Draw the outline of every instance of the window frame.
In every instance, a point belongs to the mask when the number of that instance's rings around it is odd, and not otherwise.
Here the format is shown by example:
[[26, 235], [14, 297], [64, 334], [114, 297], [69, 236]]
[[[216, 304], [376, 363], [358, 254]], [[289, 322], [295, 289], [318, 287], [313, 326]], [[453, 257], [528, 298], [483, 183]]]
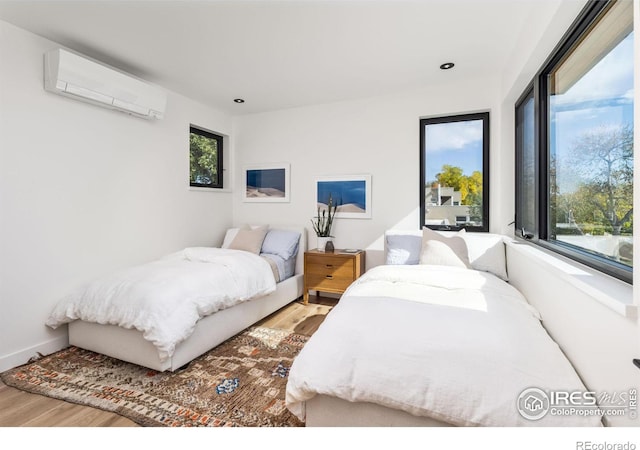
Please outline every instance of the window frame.
[[[519, 98], [515, 105], [515, 183], [516, 238], [526, 241], [633, 285], [633, 268], [556, 240], [550, 241], [551, 226], [549, 212], [551, 202], [550, 193], [550, 183], [551, 179], [549, 165], [551, 154], [548, 117], [549, 107], [549, 94], [546, 80], [549, 74], [562, 62], [564, 57], [578, 44], [601, 14], [605, 13], [610, 5], [617, 0], [590, 0], [586, 5]], [[520, 144], [519, 121], [518, 110], [527, 100], [533, 92], [534, 110], [534, 124], [535, 182], [535, 230], [527, 230], [526, 236], [522, 232], [522, 207], [523, 157], [523, 149]]]
[[[224, 189], [223, 176], [224, 171], [223, 160], [223, 144], [224, 138], [220, 135], [192, 124], [190, 124], [189, 135], [194, 134], [215, 140], [217, 143], [217, 155], [216, 159], [217, 171], [217, 183], [213, 183], [209, 184], [192, 182], [190, 173], [189, 175], [189, 186], [199, 188], [220, 189]], [[191, 151], [189, 151], [189, 156], [191, 156]], [[191, 162], [189, 168], [191, 172]]]
[[[490, 169], [489, 163], [490, 157], [490, 114], [488, 110], [480, 112], [433, 117], [423, 118], [420, 119], [420, 146], [419, 150], [420, 158], [420, 168], [419, 172], [420, 180], [420, 229], [427, 227], [434, 230], [443, 231], [458, 231], [464, 229], [471, 232], [489, 232], [489, 203]], [[426, 205], [425, 206], [426, 196], [426, 169], [425, 126], [427, 125], [468, 121], [474, 121], [481, 120], [483, 129], [483, 140], [482, 173], [483, 181], [482, 206], [483, 222], [482, 226], [471, 226], [467, 225], [459, 226], [454, 224], [446, 225], [429, 225], [425, 224]]]
[[534, 103], [534, 122], [533, 126], [534, 150], [534, 166], [535, 170], [534, 177], [534, 216], [533, 221], [536, 222], [539, 216], [540, 204], [540, 185], [539, 181], [540, 167], [538, 150], [539, 144], [538, 116], [538, 105], [536, 101], [536, 84], [532, 82], [524, 91], [515, 104], [515, 137], [516, 141], [515, 150], [515, 186], [516, 236], [520, 237], [527, 240], [533, 239], [537, 240], [539, 236], [538, 231], [539, 225], [536, 224], [534, 229], [530, 230], [526, 229], [520, 220], [523, 216], [524, 200], [523, 202], [524, 190], [520, 181], [524, 175], [524, 150], [521, 145], [521, 141], [523, 137], [522, 129], [519, 119], [519, 109], [531, 98]]

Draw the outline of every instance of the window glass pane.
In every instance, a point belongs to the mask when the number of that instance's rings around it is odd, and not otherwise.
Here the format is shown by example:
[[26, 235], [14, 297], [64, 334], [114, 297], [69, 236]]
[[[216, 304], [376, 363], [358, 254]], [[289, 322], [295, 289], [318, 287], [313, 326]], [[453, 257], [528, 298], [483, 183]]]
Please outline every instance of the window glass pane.
[[483, 165], [485, 148], [485, 119], [460, 120], [452, 118], [452, 121], [433, 123], [423, 120], [424, 164], [424, 195], [424, 224], [434, 226], [469, 227], [485, 227], [484, 206], [484, 169]]
[[193, 127], [190, 128], [190, 185], [202, 187], [222, 187], [221, 173], [222, 141], [222, 137]]
[[517, 135], [518, 147], [520, 154], [518, 160], [518, 182], [517, 225], [522, 236], [529, 233], [533, 234], [537, 231], [536, 220], [536, 180], [537, 172], [536, 168], [537, 164], [535, 142], [535, 123], [533, 90], [518, 106], [516, 112], [517, 118]]
[[552, 71], [548, 77], [549, 111], [549, 240], [572, 246], [632, 267], [633, 238], [633, 65], [634, 59], [631, 2], [616, 2]]

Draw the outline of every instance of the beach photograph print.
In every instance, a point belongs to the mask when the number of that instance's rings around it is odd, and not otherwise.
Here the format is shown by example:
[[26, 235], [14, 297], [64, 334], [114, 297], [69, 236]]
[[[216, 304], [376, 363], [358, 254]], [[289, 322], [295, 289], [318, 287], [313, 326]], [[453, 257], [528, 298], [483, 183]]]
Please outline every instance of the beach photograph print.
[[260, 165], [262, 166], [249, 167], [245, 168], [245, 178], [244, 201], [251, 202], [289, 202], [289, 165]]
[[371, 218], [371, 175], [358, 175], [356, 176], [349, 176], [323, 177], [318, 179], [316, 183], [316, 191], [317, 209], [326, 210], [330, 197], [334, 204], [338, 205], [335, 218]]

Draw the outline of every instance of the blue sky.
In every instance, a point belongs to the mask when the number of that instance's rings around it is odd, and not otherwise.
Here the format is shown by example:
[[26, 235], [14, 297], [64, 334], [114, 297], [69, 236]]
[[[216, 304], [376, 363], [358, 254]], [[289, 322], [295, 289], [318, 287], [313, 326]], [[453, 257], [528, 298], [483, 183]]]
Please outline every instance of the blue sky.
[[425, 142], [426, 158], [426, 182], [434, 181], [436, 174], [440, 172], [444, 164], [461, 167], [465, 175], [470, 175], [474, 170], [482, 171], [482, 120], [477, 120], [469, 121], [445, 123], [441, 124], [430, 124], [426, 126]]

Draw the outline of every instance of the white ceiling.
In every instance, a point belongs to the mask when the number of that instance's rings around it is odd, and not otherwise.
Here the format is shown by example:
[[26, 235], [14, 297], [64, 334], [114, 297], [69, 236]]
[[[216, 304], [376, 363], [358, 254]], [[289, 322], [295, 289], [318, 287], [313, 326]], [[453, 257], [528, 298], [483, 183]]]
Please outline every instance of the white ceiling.
[[[394, 93], [434, 84], [481, 76], [500, 76], [520, 35], [528, 32], [527, 25], [544, 4], [557, 4], [559, 0], [381, 0], [197, 1], [193, 0], [153, 1], [0, 1], [0, 19], [45, 37], [74, 50], [232, 114], [249, 113]], [[450, 61], [457, 63], [451, 71], [441, 71], [438, 65]], [[239, 96], [247, 101], [240, 105], [232, 101]]]

